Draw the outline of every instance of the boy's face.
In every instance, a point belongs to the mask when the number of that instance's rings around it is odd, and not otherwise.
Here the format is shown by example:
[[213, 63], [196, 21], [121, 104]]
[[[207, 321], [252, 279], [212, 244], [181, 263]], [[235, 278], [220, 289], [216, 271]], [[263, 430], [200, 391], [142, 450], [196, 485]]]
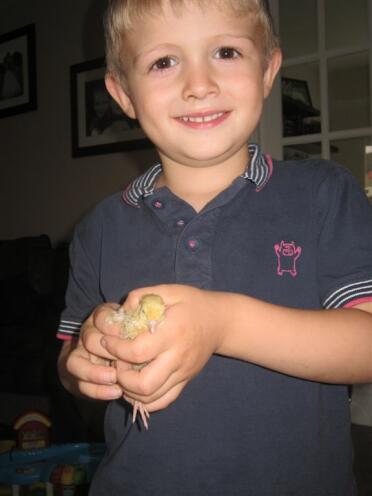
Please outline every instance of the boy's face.
[[106, 81], [108, 90], [129, 116], [138, 118], [145, 132], [157, 147], [164, 165], [167, 161], [195, 167], [216, 165], [229, 160], [246, 160], [247, 150], [246, 143], [256, 127], [262, 112], [263, 100], [268, 94], [280, 64], [280, 52], [275, 53], [269, 64], [265, 66], [261, 31], [252, 18], [235, 16], [226, 9], [222, 10], [212, 5], [205, 11], [195, 3], [191, 2], [177, 16], [166, 2], [164, 6], [164, 15], [152, 15], [134, 25], [134, 29], [126, 36], [123, 48], [127, 81], [125, 90], [109, 76]]

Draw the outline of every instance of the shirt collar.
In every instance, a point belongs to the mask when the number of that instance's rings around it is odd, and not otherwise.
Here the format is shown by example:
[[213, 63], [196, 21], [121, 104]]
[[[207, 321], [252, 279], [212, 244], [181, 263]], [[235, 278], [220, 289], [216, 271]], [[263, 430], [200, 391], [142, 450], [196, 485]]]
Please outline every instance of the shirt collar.
[[[268, 155], [264, 155], [261, 150], [258, 144], [250, 144], [248, 146], [251, 159], [250, 165], [241, 177], [252, 182], [256, 185], [256, 190], [257, 192], [262, 190], [269, 180], [272, 174], [273, 166], [272, 158]], [[162, 171], [162, 167], [161, 162], [153, 166], [142, 175], [137, 178], [127, 186], [123, 193], [123, 200], [128, 204], [134, 207], [139, 207], [141, 198], [153, 195], [155, 188], [156, 180], [158, 176]]]

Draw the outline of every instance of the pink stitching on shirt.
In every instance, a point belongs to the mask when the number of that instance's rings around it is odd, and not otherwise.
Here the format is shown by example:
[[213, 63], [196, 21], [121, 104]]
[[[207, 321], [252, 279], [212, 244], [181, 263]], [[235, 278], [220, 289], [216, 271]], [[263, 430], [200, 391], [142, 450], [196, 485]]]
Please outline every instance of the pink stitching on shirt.
[[344, 308], [351, 308], [360, 304], [372, 302], [372, 296], [366, 296], [368, 297], [364, 297], [353, 300], [344, 305]]
[[296, 277], [298, 272], [297, 271], [297, 265], [296, 263], [302, 252], [302, 248], [296, 245], [294, 241], [290, 242], [286, 242], [282, 240], [280, 244], [275, 244], [274, 247], [278, 260], [277, 270], [277, 274], [282, 277], [285, 272], [290, 272], [292, 277]]

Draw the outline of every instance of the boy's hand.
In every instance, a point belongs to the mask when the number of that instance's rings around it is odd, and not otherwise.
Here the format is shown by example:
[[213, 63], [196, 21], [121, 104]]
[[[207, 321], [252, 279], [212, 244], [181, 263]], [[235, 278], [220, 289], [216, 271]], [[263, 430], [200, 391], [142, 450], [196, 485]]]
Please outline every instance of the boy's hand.
[[[165, 318], [153, 334], [144, 333], [138, 336], [132, 341], [127, 341], [108, 333], [101, 341], [108, 353], [116, 356], [119, 360], [117, 374], [118, 383], [122, 386], [125, 398], [130, 402], [141, 401], [149, 412], [164, 408], [176, 399], [188, 382], [199, 373], [213, 353], [217, 351], [222, 340], [222, 333], [225, 326], [222, 321], [223, 309], [222, 293], [207, 291], [180, 285], [162, 285], [140, 289], [130, 292], [123, 309], [134, 309], [144, 294], [152, 293], [161, 296], [166, 306]], [[136, 364], [150, 362], [146, 367], [139, 371], [123, 368], [121, 362]]]
[[[119, 334], [119, 325], [108, 323], [108, 318], [119, 305], [111, 304], [105, 304], [97, 307], [81, 327], [79, 339], [64, 342], [58, 361], [59, 373], [62, 383], [72, 393], [99, 400], [109, 400], [121, 397], [123, 393], [117, 382], [116, 369], [110, 365], [112, 360], [117, 358], [101, 346], [101, 340], [104, 334]], [[130, 366], [123, 363], [122, 368], [129, 368]]]

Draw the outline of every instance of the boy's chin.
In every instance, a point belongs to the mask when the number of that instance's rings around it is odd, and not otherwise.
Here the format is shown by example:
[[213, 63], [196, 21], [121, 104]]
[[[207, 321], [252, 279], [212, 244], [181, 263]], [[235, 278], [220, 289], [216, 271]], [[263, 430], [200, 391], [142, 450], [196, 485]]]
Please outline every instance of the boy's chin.
[[193, 155], [186, 155], [183, 160], [186, 161], [189, 166], [200, 168], [201, 167], [209, 167], [221, 165], [229, 163], [236, 160], [241, 160], [246, 161], [248, 154], [248, 148], [247, 144], [245, 144], [237, 149], [225, 148], [217, 150], [216, 149], [208, 151], [207, 150], [203, 150], [198, 153], [198, 151], [194, 151]]
[[219, 166], [228, 163], [230, 157], [225, 157], [221, 156], [213, 157], [206, 155], [195, 155], [191, 157], [177, 157], [169, 159], [169, 158], [162, 159], [163, 165], [170, 164], [180, 165], [186, 167], [194, 168], [195, 169], [199, 169]]

